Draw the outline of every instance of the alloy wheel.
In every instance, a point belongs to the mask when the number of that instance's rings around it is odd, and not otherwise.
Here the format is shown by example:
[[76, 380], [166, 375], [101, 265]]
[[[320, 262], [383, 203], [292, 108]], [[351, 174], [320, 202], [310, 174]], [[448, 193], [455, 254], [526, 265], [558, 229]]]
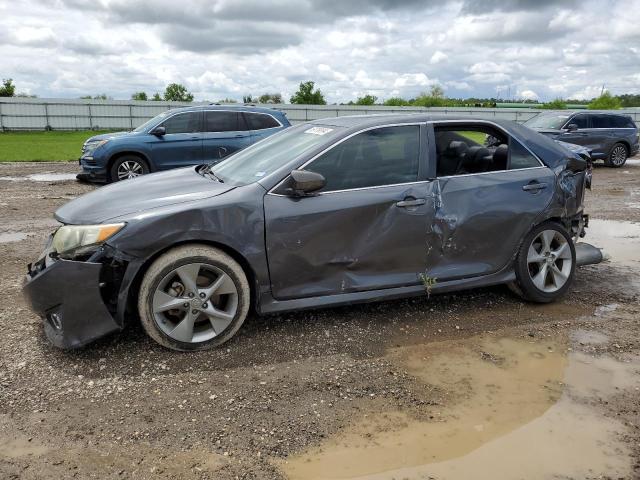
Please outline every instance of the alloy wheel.
[[561, 289], [568, 279], [571, 273], [573, 261], [570, 245], [565, 237], [560, 233], [554, 230], [544, 230], [537, 235], [529, 246], [527, 257], [527, 262], [529, 274], [532, 281], [536, 288], [546, 293], [553, 293]]
[[190, 263], [174, 269], [161, 280], [152, 297], [152, 310], [157, 326], [169, 337], [180, 342], [191, 343], [205, 342], [219, 335], [232, 323], [239, 305], [238, 290], [232, 278], [221, 269], [209, 264], [199, 263]]
[[611, 163], [616, 166], [620, 166], [624, 164], [626, 160], [627, 156], [627, 152], [626, 148], [622, 145], [617, 145], [613, 150], [611, 154]]
[[118, 180], [124, 180], [134, 178], [144, 174], [144, 169], [142, 165], [138, 162], [134, 160], [125, 160], [118, 166], [117, 171]]

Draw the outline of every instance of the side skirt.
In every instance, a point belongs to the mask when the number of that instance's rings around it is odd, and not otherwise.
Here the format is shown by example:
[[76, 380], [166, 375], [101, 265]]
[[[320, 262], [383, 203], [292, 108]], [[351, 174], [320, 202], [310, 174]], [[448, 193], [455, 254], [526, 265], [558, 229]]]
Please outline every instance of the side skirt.
[[[312, 297], [280, 301], [275, 299], [269, 294], [263, 295], [258, 305], [258, 314], [266, 314], [287, 311], [339, 306], [388, 300], [426, 295], [424, 285], [415, 285], [368, 291], [339, 294], [316, 297]], [[430, 291], [435, 294], [507, 283], [515, 280], [515, 273], [511, 267], [500, 272], [480, 277], [464, 278], [435, 284]]]

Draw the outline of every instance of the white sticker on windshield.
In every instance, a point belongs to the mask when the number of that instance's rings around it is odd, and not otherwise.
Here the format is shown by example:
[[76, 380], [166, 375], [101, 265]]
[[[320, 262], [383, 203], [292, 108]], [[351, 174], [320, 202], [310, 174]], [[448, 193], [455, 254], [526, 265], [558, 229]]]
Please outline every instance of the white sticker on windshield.
[[332, 128], [322, 127], [312, 127], [303, 133], [319, 135], [324, 135], [332, 131], [333, 130]]

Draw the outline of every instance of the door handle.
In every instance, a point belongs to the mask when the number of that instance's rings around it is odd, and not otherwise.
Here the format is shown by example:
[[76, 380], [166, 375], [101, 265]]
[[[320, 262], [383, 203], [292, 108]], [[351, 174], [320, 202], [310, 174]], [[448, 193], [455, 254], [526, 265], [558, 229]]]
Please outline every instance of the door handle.
[[547, 184], [545, 183], [541, 183], [537, 181], [533, 181], [523, 186], [522, 189], [525, 191], [529, 191], [534, 193], [540, 190], [546, 189], [547, 188]]
[[426, 203], [426, 199], [419, 198], [421, 199], [406, 199], [402, 201], [397, 202], [396, 205], [398, 207], [410, 207], [422, 205]]

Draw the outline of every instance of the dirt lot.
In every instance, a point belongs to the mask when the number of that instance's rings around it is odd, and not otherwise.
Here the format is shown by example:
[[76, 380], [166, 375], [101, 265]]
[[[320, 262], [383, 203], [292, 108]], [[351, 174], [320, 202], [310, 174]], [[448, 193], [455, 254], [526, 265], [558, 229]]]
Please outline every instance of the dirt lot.
[[43, 338], [41, 321], [27, 309], [19, 291], [27, 263], [36, 258], [55, 223], [51, 216], [58, 206], [94, 188], [65, 179], [78, 168], [73, 164], [0, 164], [0, 255], [3, 265], [0, 281], [0, 327], [4, 337], [0, 351], [0, 478], [50, 479], [73, 478], [374, 478], [447, 479], [552, 478], [557, 479], [640, 478], [640, 162], [637, 158], [621, 169], [596, 168], [593, 189], [588, 195], [588, 210], [593, 219], [591, 241], [609, 250], [610, 262], [578, 270], [575, 285], [561, 302], [544, 306], [522, 303], [503, 288], [482, 289], [458, 294], [249, 319], [237, 337], [217, 351], [178, 355], [156, 346], [136, 325], [79, 351], [65, 352], [50, 347]]

